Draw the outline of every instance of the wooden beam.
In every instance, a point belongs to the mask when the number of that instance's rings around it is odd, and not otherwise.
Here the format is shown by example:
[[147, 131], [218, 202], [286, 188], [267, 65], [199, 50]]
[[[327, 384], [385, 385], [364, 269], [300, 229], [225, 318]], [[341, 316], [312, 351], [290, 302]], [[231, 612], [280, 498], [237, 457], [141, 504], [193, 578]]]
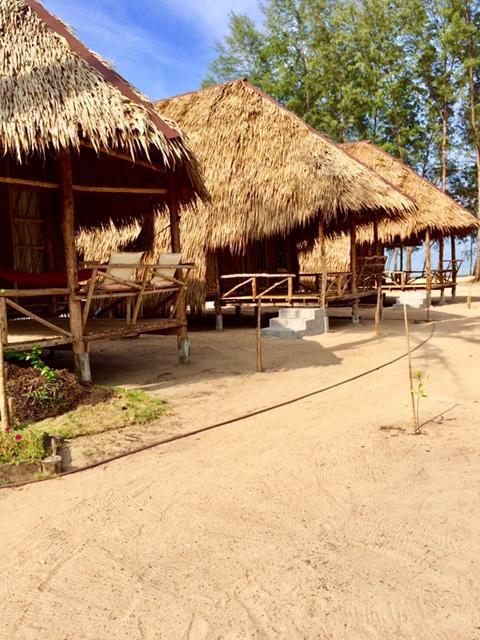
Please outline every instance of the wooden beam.
[[359, 303], [358, 298], [357, 275], [357, 238], [356, 234], [357, 218], [356, 214], [352, 213], [351, 215], [350, 238], [350, 247], [351, 269], [352, 276], [351, 287], [351, 292], [353, 297], [352, 310], [352, 319], [354, 323], [359, 323]]
[[425, 244], [426, 258], [425, 262], [426, 276], [427, 304], [427, 311], [426, 316], [427, 322], [430, 321], [430, 311], [431, 301], [432, 281], [431, 258], [431, 246], [430, 231], [428, 229], [425, 236]]
[[[438, 268], [438, 272], [439, 276], [440, 284], [444, 285], [444, 242], [442, 237], [438, 241], [439, 245]], [[445, 290], [443, 285], [440, 292], [440, 299], [439, 304], [445, 304]]]
[[165, 173], [165, 167], [159, 166], [144, 160], [132, 158], [131, 155], [117, 151], [108, 149], [104, 147], [96, 148], [91, 144], [87, 142], [82, 142], [81, 147], [87, 148], [92, 150], [96, 153], [106, 155], [129, 163], [133, 166], [141, 166], [157, 172]]
[[164, 188], [121, 187], [105, 186], [72, 185], [73, 192], [100, 193], [115, 193], [122, 194], [145, 195], [165, 195], [169, 192]]
[[328, 277], [326, 255], [325, 228], [325, 224], [323, 221], [320, 223], [319, 232], [320, 258], [321, 262], [321, 304], [322, 308], [326, 311], [327, 301], [327, 283]]
[[[168, 191], [164, 188], [123, 187], [113, 186], [79, 185], [75, 185], [71, 184], [71, 188], [74, 192], [123, 194], [144, 195], [166, 195]], [[32, 188], [49, 189], [57, 190], [62, 188], [61, 183], [55, 183], [21, 178], [7, 177], [0, 176], [0, 184], [6, 184], [16, 186]]]
[[6, 386], [7, 380], [7, 376], [6, 367], [4, 359], [4, 347], [8, 341], [8, 330], [6, 304], [5, 298], [0, 298], [0, 417], [2, 430], [5, 431], [9, 426], [9, 406]]
[[6, 184], [20, 186], [35, 188], [56, 189], [60, 189], [60, 184], [56, 183], [26, 179], [0, 176], [0, 184]]
[[81, 303], [77, 296], [79, 288], [77, 259], [75, 249], [74, 224], [74, 199], [72, 185], [72, 168], [70, 151], [61, 148], [60, 155], [60, 176], [63, 216], [62, 223], [67, 277], [69, 289], [69, 298], [68, 302], [69, 310], [70, 331], [73, 337], [73, 347], [75, 371], [81, 382], [91, 382], [91, 377], [89, 357], [84, 340]]
[[45, 326], [51, 330], [55, 333], [71, 338], [72, 334], [43, 318], [39, 316], [33, 312], [25, 308], [11, 300], [6, 299], [6, 303], [15, 310], [40, 324]]
[[457, 279], [457, 275], [456, 252], [456, 238], [453, 234], [451, 237], [451, 260], [453, 272], [452, 273], [452, 284], [453, 284], [451, 292], [452, 301], [455, 302], [456, 297]]
[[35, 297], [53, 295], [68, 295], [71, 291], [67, 288], [47, 288], [43, 289], [4, 289], [0, 290], [0, 298], [5, 297], [23, 298], [24, 297]]
[[[178, 359], [180, 364], [188, 364], [190, 360], [189, 352], [190, 344], [188, 337], [186, 310], [186, 292], [185, 288], [181, 288], [178, 294], [177, 305], [175, 312], [175, 318], [181, 324], [178, 328]], [[180, 216], [180, 208], [176, 185], [171, 181], [169, 186], [168, 195], [168, 203], [170, 219], [171, 247], [173, 253], [181, 253]], [[177, 270], [175, 274], [176, 279], [183, 282], [184, 278], [182, 270]]]
[[379, 255], [379, 248], [378, 225], [378, 220], [376, 216], [375, 217], [373, 223], [373, 227], [374, 247], [374, 253], [375, 255]]

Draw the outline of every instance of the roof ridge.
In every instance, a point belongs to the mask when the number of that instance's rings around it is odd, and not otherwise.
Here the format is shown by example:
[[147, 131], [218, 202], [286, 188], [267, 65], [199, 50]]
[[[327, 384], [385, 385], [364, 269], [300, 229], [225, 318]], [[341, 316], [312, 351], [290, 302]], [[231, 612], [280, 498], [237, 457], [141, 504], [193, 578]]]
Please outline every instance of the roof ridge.
[[442, 195], [449, 199], [454, 205], [460, 208], [465, 212], [475, 217], [473, 213], [467, 209], [453, 198], [448, 192], [441, 189], [435, 184], [423, 176], [407, 163], [386, 151], [381, 147], [370, 140], [361, 140], [348, 143], [342, 143], [346, 145], [367, 144], [374, 148], [374, 149], [411, 173], [430, 187], [435, 189]]

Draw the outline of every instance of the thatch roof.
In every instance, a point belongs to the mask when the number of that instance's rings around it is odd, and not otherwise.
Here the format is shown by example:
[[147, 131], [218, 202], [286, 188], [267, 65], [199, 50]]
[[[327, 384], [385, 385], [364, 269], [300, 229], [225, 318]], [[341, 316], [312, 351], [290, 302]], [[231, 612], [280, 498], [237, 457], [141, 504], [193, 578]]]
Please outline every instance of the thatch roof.
[[[184, 258], [196, 264], [196, 270], [191, 274], [188, 293], [190, 302], [200, 305], [205, 301], [207, 268], [207, 254], [228, 246], [233, 252], [243, 250], [246, 245], [276, 235], [286, 236], [295, 232], [298, 237], [316, 237], [319, 220], [323, 218], [332, 233], [350, 226], [351, 213], [356, 213], [360, 222], [369, 222], [373, 216], [402, 217], [415, 206], [413, 201], [332, 142], [310, 127], [301, 119], [245, 80], [239, 80], [157, 102], [158, 111], [177, 121], [187, 135], [203, 171], [211, 200], [198, 206], [194, 214], [189, 206], [182, 209], [181, 233]], [[157, 223], [157, 252], [167, 248], [167, 236], [161, 231], [165, 224], [160, 219]], [[89, 255], [94, 243], [84, 239], [81, 246]]]
[[[382, 221], [379, 225], [379, 241], [385, 245], [394, 244], [422, 244], [426, 231], [430, 231], [431, 239], [435, 240], [452, 235], [463, 236], [475, 231], [479, 225], [474, 216], [450, 197], [421, 176], [404, 163], [370, 142], [363, 141], [340, 145], [352, 155], [377, 172], [403, 191], [415, 199], [419, 207], [401, 221]], [[350, 242], [347, 236], [343, 235], [327, 242], [326, 248], [327, 262], [329, 270], [340, 271], [348, 270], [350, 266]], [[301, 257], [301, 270], [306, 271], [319, 271], [320, 259], [320, 249], [317, 242], [312, 250], [306, 251]], [[373, 229], [365, 227], [359, 230], [358, 241], [364, 244], [373, 244]]]
[[[478, 223], [474, 216], [449, 196], [443, 192], [404, 163], [370, 142], [362, 141], [342, 145], [350, 154], [381, 175], [405, 193], [414, 198], [418, 205], [418, 209], [412, 211], [400, 221], [382, 221], [379, 225], [379, 239], [385, 244], [394, 243], [422, 241], [428, 229], [433, 240], [452, 235], [464, 236], [478, 229]], [[373, 242], [373, 231], [369, 230], [360, 233], [360, 241]]]
[[35, 153], [41, 154], [64, 147], [79, 148], [82, 142], [87, 142], [97, 150], [103, 148], [127, 152], [134, 158], [150, 158], [171, 169], [186, 169], [195, 192], [204, 194], [203, 184], [197, 169], [196, 161], [177, 126], [160, 115], [147, 100], [138, 93], [109, 66], [84, 46], [61, 21], [49, 13], [36, 0], [0, 0], [0, 32], [2, 40], [0, 50], [0, 151], [4, 154], [12, 154], [20, 161]]
[[238, 80], [158, 102], [157, 106], [162, 113], [176, 120], [187, 134], [201, 165], [212, 201], [203, 207], [203, 214], [186, 234], [195, 234], [212, 249], [224, 246], [240, 248], [249, 242], [277, 234], [287, 234], [296, 227], [306, 225], [322, 216], [331, 230], [348, 227], [351, 213], [356, 212], [362, 221], [370, 220], [373, 214], [399, 218], [415, 206], [412, 201], [309, 126], [301, 119], [245, 80]]

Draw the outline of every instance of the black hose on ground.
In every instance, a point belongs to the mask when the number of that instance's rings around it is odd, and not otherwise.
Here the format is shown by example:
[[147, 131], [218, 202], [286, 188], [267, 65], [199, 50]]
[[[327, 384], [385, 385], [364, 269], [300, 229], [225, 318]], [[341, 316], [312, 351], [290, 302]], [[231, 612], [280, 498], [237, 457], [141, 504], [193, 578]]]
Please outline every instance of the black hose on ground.
[[[144, 451], [173, 442], [184, 439], [239, 422], [304, 400], [349, 383], [392, 365], [409, 355], [406, 352], [387, 362], [343, 380], [314, 391], [290, 399], [277, 404], [266, 407], [223, 421], [187, 432], [171, 436], [116, 455], [81, 467], [65, 471], [53, 477], [47, 477], [0, 485], [0, 489], [11, 489], [46, 481], [56, 479], [95, 468]], [[411, 350], [411, 354], [424, 346], [433, 336], [435, 325], [433, 321], [430, 335]]]

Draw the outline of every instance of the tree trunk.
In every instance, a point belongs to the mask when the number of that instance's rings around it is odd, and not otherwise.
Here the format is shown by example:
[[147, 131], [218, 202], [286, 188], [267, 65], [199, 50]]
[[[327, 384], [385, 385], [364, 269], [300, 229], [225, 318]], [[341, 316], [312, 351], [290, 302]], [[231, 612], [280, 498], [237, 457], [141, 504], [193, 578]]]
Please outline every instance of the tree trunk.
[[[475, 84], [474, 62], [476, 54], [474, 41], [472, 33], [472, 20], [471, 3], [466, 1], [465, 10], [465, 23], [468, 28], [467, 45], [468, 63], [467, 63], [469, 94], [470, 118], [470, 124], [472, 132], [472, 136], [476, 159], [477, 195], [477, 205], [476, 216], [480, 221], [480, 139], [478, 127], [477, 108]], [[477, 257], [475, 271], [475, 280], [480, 281], [480, 230], [478, 230], [476, 235], [477, 241]]]

